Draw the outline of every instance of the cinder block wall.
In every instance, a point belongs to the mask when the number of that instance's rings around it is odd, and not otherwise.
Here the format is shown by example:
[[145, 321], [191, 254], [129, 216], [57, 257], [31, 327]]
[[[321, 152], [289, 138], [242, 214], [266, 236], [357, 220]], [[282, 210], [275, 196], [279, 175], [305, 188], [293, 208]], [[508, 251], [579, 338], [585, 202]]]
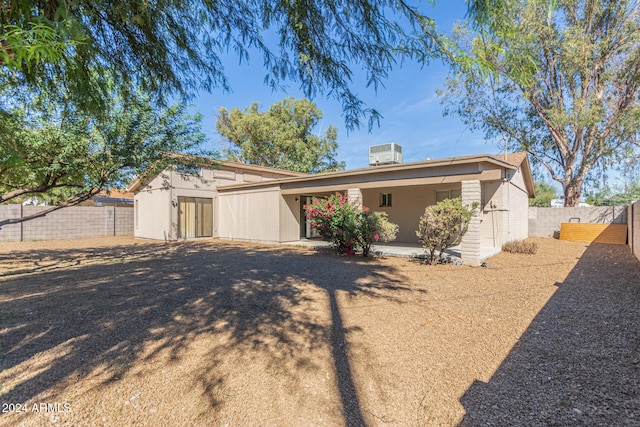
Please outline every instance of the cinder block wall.
[[134, 231], [134, 211], [133, 207], [115, 207], [115, 235], [120, 236], [133, 235]]
[[[134, 209], [129, 207], [114, 207], [110, 206], [102, 207], [76, 206], [58, 210], [41, 217], [21, 223], [3, 226], [0, 230], [0, 241], [20, 241], [66, 239], [113, 236], [118, 235], [133, 235]], [[36, 206], [0, 205], [0, 220], [28, 215], [42, 211], [47, 207]]]
[[629, 244], [632, 251], [640, 261], [640, 201], [638, 201], [633, 204], [629, 206], [628, 210], [629, 224]]
[[626, 206], [614, 206], [612, 207], [576, 207], [554, 208], [529, 207], [528, 213], [529, 217], [529, 236], [534, 237], [553, 237], [555, 232], [559, 232], [561, 222], [568, 222], [593, 223], [616, 224], [627, 224], [627, 217], [628, 215]]

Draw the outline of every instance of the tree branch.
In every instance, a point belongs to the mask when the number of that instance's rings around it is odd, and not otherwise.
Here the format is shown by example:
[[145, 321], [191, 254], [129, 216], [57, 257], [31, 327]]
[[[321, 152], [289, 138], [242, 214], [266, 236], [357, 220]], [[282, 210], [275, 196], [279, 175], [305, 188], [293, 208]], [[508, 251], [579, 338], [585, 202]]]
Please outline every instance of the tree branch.
[[40, 212], [25, 216], [17, 218], [11, 218], [0, 221], [0, 228], [5, 225], [15, 224], [23, 222], [37, 218], [45, 216], [50, 213], [63, 208], [73, 206], [91, 198], [101, 190], [101, 188], [96, 188], [94, 187], [87, 192], [79, 194], [64, 202], [54, 206], [48, 208]]

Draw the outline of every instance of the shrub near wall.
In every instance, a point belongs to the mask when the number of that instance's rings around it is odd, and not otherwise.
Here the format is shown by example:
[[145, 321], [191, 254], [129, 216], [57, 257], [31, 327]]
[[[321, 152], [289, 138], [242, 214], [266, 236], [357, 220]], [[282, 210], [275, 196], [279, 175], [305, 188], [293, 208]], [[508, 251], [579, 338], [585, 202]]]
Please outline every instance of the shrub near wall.
[[[133, 235], [134, 219], [134, 209], [130, 207], [117, 207], [109, 206], [105, 207], [75, 206], [58, 210], [48, 214], [46, 216], [21, 223], [2, 226], [0, 230], [0, 241], [21, 241], [66, 239], [128, 235]], [[0, 205], [0, 219], [14, 218], [39, 212], [47, 208], [38, 206], [24, 206], [13, 204], [9, 205]]]

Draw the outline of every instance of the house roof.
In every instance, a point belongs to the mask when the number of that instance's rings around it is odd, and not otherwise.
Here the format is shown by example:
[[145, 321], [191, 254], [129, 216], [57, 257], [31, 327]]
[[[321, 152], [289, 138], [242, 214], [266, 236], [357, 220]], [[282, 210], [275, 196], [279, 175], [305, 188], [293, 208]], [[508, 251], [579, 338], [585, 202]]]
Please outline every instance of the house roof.
[[508, 162], [518, 166], [524, 170], [524, 178], [528, 193], [530, 198], [535, 198], [535, 189], [531, 165], [529, 161], [528, 152], [517, 152], [515, 153], [508, 153], [502, 155]]
[[531, 169], [528, 160], [527, 153], [512, 153], [505, 156], [495, 156], [486, 154], [465, 156], [388, 165], [374, 166], [337, 172], [332, 172], [273, 180], [253, 183], [236, 184], [218, 187], [220, 192], [277, 185], [289, 185], [302, 184], [313, 185], [314, 182], [321, 186], [322, 181], [334, 181], [342, 179], [353, 181], [358, 180], [362, 181], [367, 176], [373, 177], [379, 175], [417, 170], [424, 170], [485, 163], [493, 166], [497, 169], [517, 170], [521, 166], [527, 171], [524, 172], [527, 189], [531, 197], [534, 193]]
[[498, 155], [495, 157], [501, 158], [512, 164], [519, 166], [528, 156], [526, 152], [517, 152], [515, 153], [507, 153]]
[[[243, 170], [243, 171], [264, 172], [287, 176], [288, 177], [300, 177], [307, 176], [310, 174], [263, 166], [223, 160], [202, 156], [192, 155], [180, 153], [171, 153], [170, 157], [180, 160], [185, 160], [200, 166], [211, 167], [215, 168], [226, 167]], [[149, 182], [154, 176], [147, 175], [136, 179], [129, 187], [126, 191], [134, 193]]]
[[94, 196], [95, 197], [109, 198], [126, 199], [132, 199], [133, 201], [134, 196], [133, 192], [127, 190], [115, 189], [103, 189]]

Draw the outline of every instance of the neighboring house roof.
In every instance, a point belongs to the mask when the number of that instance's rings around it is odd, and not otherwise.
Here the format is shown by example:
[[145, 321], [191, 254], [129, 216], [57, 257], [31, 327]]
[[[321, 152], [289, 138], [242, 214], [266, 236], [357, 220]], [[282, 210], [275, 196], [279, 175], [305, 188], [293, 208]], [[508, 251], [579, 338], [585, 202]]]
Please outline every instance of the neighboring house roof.
[[[218, 187], [218, 191], [231, 191], [243, 188], [256, 188], [277, 185], [311, 184], [315, 182], [320, 186], [324, 180], [334, 182], [343, 179], [354, 183], [366, 181], [368, 177], [372, 178], [378, 175], [389, 174], [396, 172], [409, 172], [414, 170], [443, 169], [456, 166], [485, 163], [503, 169], [516, 170], [521, 166], [524, 170], [524, 179], [530, 197], [534, 197], [535, 193], [527, 153], [512, 153], [505, 156], [495, 156], [486, 154], [465, 156], [389, 165], [374, 166], [344, 171], [322, 173], [260, 182], [237, 184]], [[443, 176], [448, 175], [443, 172]]]
[[127, 190], [113, 189], [104, 189], [97, 193], [94, 197], [110, 198], [125, 199], [129, 199], [133, 200], [134, 196], [133, 192]]
[[[203, 167], [218, 168], [225, 167], [237, 169], [245, 171], [260, 172], [264, 172], [287, 176], [290, 177], [298, 177], [307, 176], [310, 174], [263, 166], [230, 161], [221, 160], [213, 158], [201, 156], [187, 155], [179, 153], [173, 153], [171, 156], [178, 159], [186, 159], [191, 161], [197, 165]], [[137, 179], [132, 183], [128, 189], [128, 191], [134, 193], [149, 182], [154, 176], [145, 176], [147, 177]]]
[[88, 200], [80, 204], [82, 206], [87, 206], [94, 205], [98, 206], [109, 205], [134, 205], [134, 193], [126, 190], [112, 189], [104, 189], [99, 192]]

